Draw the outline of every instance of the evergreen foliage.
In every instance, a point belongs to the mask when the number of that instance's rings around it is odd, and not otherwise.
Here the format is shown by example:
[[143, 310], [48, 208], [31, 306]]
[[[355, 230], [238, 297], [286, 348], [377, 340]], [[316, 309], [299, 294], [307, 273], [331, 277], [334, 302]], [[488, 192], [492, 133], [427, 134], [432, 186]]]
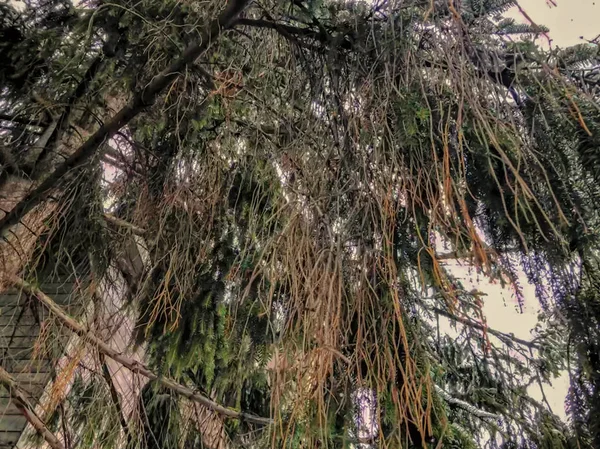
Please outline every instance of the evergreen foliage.
[[[59, 204], [46, 220], [52, 223], [27, 263], [28, 276], [59, 263], [96, 279], [111, 279], [132, 232], [106, 224], [105, 212], [144, 231], [138, 241], [146, 256], [145, 271], [134, 279], [127, 273], [130, 310], [137, 311], [134, 345], [144, 350], [149, 368], [233, 409], [274, 419], [266, 428], [212, 414], [219, 438], [209, 438], [205, 424], [189, 416], [186, 399], [153, 382], [143, 387], [124, 426], [109, 386], [96, 372], [72, 385], [68, 415], [48, 417], [48, 427], [74, 436], [71, 447], [257, 447], [306, 448], [339, 447], [545, 449], [600, 448], [600, 267], [598, 260], [600, 153], [599, 53], [597, 43], [544, 51], [531, 39], [548, 30], [536, 24], [521, 24], [502, 16], [516, 2], [504, 0], [354, 2], [326, 1], [253, 2], [210, 46], [154, 99], [145, 90], [202, 32], [223, 6], [220, 2], [99, 0], [74, 5], [64, 0], [29, 1], [22, 11], [0, 4], [0, 164], [0, 196], [15, 178], [36, 184], [50, 180], [76, 147], [130, 99], [133, 111], [89, 158], [76, 161], [35, 204]], [[532, 343], [487, 328], [479, 294], [465, 291], [439, 253], [442, 245], [488, 278], [509, 283], [519, 293], [515, 272], [520, 265], [536, 288], [543, 312]], [[550, 381], [566, 369], [571, 377], [566, 424], [544, 403], [531, 398], [529, 388]], [[439, 334], [439, 317], [451, 319], [461, 329], [457, 339]]]

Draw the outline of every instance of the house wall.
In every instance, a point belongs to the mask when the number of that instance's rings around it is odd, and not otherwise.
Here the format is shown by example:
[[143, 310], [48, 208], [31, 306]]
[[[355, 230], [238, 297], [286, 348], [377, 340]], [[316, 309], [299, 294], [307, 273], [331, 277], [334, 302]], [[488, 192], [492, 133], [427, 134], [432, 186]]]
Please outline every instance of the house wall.
[[[0, 364], [17, 382], [26, 393], [30, 402], [34, 404], [39, 401], [52, 377], [52, 360], [62, 352], [71, 335], [59, 327], [53, 325], [46, 310], [41, 308], [24, 293], [10, 288], [0, 295]], [[14, 447], [27, 424], [25, 418], [12, 402], [7, 390], [0, 386], [0, 449], [9, 449]], [[51, 295], [59, 305], [73, 315], [78, 314], [79, 302], [75, 300], [74, 284], [68, 280], [42, 283], [41, 287]]]

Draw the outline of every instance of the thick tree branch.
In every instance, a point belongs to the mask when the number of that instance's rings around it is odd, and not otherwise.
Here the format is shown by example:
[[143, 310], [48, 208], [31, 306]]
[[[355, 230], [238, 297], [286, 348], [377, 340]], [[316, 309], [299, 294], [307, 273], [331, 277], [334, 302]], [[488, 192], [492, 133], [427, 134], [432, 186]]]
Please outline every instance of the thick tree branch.
[[70, 330], [93, 345], [106, 356], [116, 361], [134, 373], [139, 374], [151, 380], [155, 380], [163, 386], [184, 397], [222, 415], [230, 418], [243, 420], [247, 422], [262, 425], [267, 425], [272, 423], [271, 419], [243, 413], [221, 405], [189, 388], [170, 379], [158, 376], [138, 361], [124, 356], [108, 345], [71, 317], [47, 295], [37, 288], [17, 277], [13, 277], [13, 284], [27, 293], [35, 297]]
[[58, 120], [53, 120], [46, 128], [34, 144], [30, 148], [21, 162], [23, 170], [28, 176], [31, 175], [33, 168], [39, 157], [47, 151], [45, 150], [51, 146], [52, 136], [54, 136], [59, 124]]
[[0, 384], [4, 386], [8, 391], [11, 399], [15, 405], [21, 412], [26, 419], [32, 426], [44, 439], [52, 449], [66, 449], [61, 442], [46, 426], [41, 418], [36, 413], [33, 407], [28, 400], [26, 395], [9, 373], [4, 368], [0, 367]]
[[98, 129], [94, 134], [32, 191], [28, 194], [7, 214], [0, 221], [0, 235], [4, 235], [9, 228], [15, 225], [30, 211], [44, 200], [62, 177], [71, 170], [84, 164], [118, 131], [149, 106], [154, 103], [160, 93], [176, 79], [219, 37], [223, 30], [229, 28], [240, 13], [248, 4], [250, 0], [230, 0], [226, 8], [209, 26], [208, 31], [204, 33], [200, 41], [188, 46], [179, 58], [155, 77], [144, 89], [135, 93], [132, 100], [107, 122]]
[[128, 163], [118, 160], [114, 159], [105, 154], [100, 159], [100, 161], [117, 169], [125, 173], [134, 173], [139, 176], [143, 176], [139, 169], [137, 169], [129, 165], [125, 165]]

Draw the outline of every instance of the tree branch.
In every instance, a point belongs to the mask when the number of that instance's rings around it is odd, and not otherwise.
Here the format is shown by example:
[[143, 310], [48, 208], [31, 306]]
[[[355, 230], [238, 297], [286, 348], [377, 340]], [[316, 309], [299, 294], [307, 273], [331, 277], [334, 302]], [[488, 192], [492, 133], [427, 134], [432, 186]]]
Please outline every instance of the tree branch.
[[209, 30], [203, 34], [201, 40], [187, 47], [179, 58], [157, 75], [153, 79], [144, 89], [135, 93], [131, 101], [107, 122], [103, 125], [83, 144], [32, 191], [28, 194], [7, 214], [0, 221], [0, 235], [4, 235], [9, 228], [15, 225], [30, 211], [44, 200], [62, 177], [71, 170], [84, 164], [120, 129], [127, 124], [140, 113], [154, 103], [161, 92], [183, 73], [188, 66], [194, 63], [197, 58], [206, 51], [216, 38], [220, 36], [224, 29], [229, 28], [240, 13], [246, 7], [250, 0], [229, 0], [227, 8], [209, 25]]
[[131, 441], [131, 434], [126, 420], [123, 411], [119, 396], [115, 386], [104, 354], [99, 352], [99, 357], [102, 368], [102, 374], [110, 393], [111, 399], [115, 408], [124, 433], [126, 438], [127, 444], [128, 448]]
[[114, 216], [105, 212], [104, 218], [107, 222], [115, 226], [124, 228], [130, 230], [134, 234], [140, 236], [144, 236], [148, 233], [146, 230]]
[[495, 336], [504, 342], [511, 342], [517, 343], [531, 349], [539, 349], [539, 345], [534, 342], [521, 339], [511, 334], [509, 334], [481, 325], [481, 324], [467, 318], [454, 315], [437, 307], [431, 307], [430, 310], [452, 320], [473, 328], [486, 331], [488, 333]]
[[481, 419], [501, 419], [501, 416], [479, 409], [471, 404], [467, 402], [452, 396], [438, 385], [434, 385], [436, 392], [449, 403], [456, 405], [464, 410], [477, 417]]
[[323, 37], [320, 37], [318, 32], [311, 28], [300, 28], [263, 19], [238, 18], [235, 23], [237, 25], [248, 26], [256, 28], [260, 28], [271, 29], [280, 32], [284, 32], [292, 36], [308, 37], [324, 41]]
[[0, 382], [8, 391], [11, 399], [15, 405], [20, 411], [26, 419], [32, 426], [44, 439], [52, 449], [66, 449], [61, 442], [46, 426], [41, 418], [37, 414], [27, 398], [26, 395], [9, 373], [5, 369], [0, 366]]
[[32, 149], [32, 154], [28, 156], [27, 168], [32, 174], [36, 171], [34, 178], [38, 178], [40, 170], [35, 168], [40, 161], [44, 167], [43, 161], [54, 152], [63, 134], [70, 124], [72, 111], [75, 103], [87, 93], [92, 82], [100, 71], [103, 66], [104, 59], [103, 55], [98, 55], [94, 59], [71, 95], [66, 101], [66, 105], [59, 117], [47, 129], [49, 134], [45, 140], [41, 137]]
[[41, 122], [41, 123], [35, 121], [26, 117], [19, 116], [15, 116], [7, 114], [0, 113], [0, 121], [6, 121], [20, 124], [29, 126], [42, 127], [48, 126], [48, 123]]
[[12, 280], [14, 285], [36, 298], [71, 331], [91, 343], [106, 356], [116, 361], [134, 373], [139, 374], [151, 380], [155, 380], [163, 386], [184, 397], [222, 415], [230, 418], [243, 420], [250, 423], [265, 425], [272, 424], [271, 419], [243, 413], [221, 405], [189, 388], [170, 379], [158, 376], [137, 360], [131, 359], [119, 353], [104, 342], [71, 317], [48, 296], [36, 287], [15, 276]]
[[257, 28], [271, 29], [276, 31], [289, 40], [291, 36], [295, 38], [302, 37], [309, 38], [322, 43], [327, 44], [334, 41], [343, 49], [351, 49], [353, 46], [352, 42], [344, 38], [338, 42], [331, 34], [327, 34], [322, 30], [317, 30], [307, 27], [302, 28], [263, 19], [255, 19], [241, 18], [236, 20], [235, 24]]

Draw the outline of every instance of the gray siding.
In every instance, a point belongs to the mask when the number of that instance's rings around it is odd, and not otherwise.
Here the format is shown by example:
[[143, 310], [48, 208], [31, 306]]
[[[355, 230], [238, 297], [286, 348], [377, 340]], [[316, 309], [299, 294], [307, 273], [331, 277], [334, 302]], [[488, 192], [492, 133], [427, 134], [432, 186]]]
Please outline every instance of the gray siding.
[[[49, 319], [48, 312], [40, 306], [34, 298], [29, 298], [26, 294], [12, 289], [0, 295], [0, 365], [9, 372], [27, 394], [32, 405], [36, 405], [46, 387], [52, 379], [53, 363], [63, 351], [70, 334]], [[0, 385], [0, 449], [13, 449], [27, 424], [26, 420], [12, 402], [6, 389]], [[75, 293], [75, 286], [73, 282], [56, 282], [52, 283], [43, 283], [40, 288], [71, 314], [76, 314], [81, 308], [81, 299]]]

